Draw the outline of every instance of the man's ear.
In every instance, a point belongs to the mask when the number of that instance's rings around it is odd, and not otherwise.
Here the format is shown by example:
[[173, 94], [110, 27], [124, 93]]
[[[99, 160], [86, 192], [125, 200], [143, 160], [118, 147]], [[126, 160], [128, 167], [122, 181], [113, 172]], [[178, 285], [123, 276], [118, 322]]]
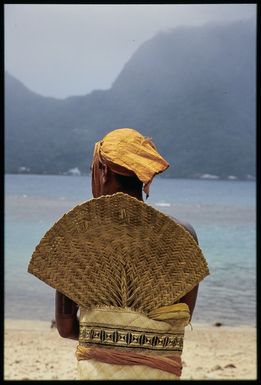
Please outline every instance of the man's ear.
[[110, 173], [108, 166], [105, 164], [102, 165], [101, 178], [102, 184], [106, 184], [108, 182]]

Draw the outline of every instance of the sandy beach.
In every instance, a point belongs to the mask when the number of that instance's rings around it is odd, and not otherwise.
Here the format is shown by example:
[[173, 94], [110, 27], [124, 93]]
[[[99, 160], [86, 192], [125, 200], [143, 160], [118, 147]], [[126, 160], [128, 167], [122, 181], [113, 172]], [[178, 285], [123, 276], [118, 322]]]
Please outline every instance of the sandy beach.
[[[183, 363], [183, 371], [181, 379], [188, 380], [192, 379], [237, 380], [256, 380], [256, 328], [245, 326], [238, 327], [192, 324], [192, 331], [190, 325], [186, 328], [183, 353], [182, 357]], [[4, 348], [4, 380], [76, 380], [76, 370], [77, 364], [74, 354], [77, 341], [60, 338], [56, 328], [51, 328], [51, 322], [20, 320], [8, 320], [5, 323]]]

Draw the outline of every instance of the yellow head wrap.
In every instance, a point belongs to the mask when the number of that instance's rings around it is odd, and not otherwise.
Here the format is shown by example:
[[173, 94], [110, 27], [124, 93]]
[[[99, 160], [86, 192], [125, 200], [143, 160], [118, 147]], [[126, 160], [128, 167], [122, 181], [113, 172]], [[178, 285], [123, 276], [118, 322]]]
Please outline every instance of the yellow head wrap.
[[126, 176], [137, 176], [138, 179], [144, 183], [144, 191], [148, 198], [149, 192], [149, 187], [155, 175], [162, 172], [168, 168], [169, 166], [168, 162], [158, 153], [155, 146], [150, 138], [145, 137], [135, 130], [131, 128], [122, 128], [111, 131], [103, 139], [95, 144], [93, 160], [93, 169], [99, 162], [105, 164], [115, 173]]

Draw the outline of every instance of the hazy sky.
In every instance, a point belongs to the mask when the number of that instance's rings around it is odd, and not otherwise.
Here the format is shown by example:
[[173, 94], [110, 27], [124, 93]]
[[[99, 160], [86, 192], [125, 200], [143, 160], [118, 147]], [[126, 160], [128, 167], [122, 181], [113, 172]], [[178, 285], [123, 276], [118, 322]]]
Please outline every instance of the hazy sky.
[[95, 89], [108, 89], [111, 85], [132, 55], [141, 44], [159, 32], [168, 30], [181, 25], [200, 25], [210, 22], [221, 22], [248, 18], [256, 15], [256, 4], [154, 4], [141, 5], [121, 4], [110, 5], [88, 4], [79, 5], [66, 4], [62, 5], [30, 4], [5, 4], [4, 22], [5, 26], [5, 69], [20, 80], [30, 89], [42, 95], [62, 98], [73, 95], [84, 95]]

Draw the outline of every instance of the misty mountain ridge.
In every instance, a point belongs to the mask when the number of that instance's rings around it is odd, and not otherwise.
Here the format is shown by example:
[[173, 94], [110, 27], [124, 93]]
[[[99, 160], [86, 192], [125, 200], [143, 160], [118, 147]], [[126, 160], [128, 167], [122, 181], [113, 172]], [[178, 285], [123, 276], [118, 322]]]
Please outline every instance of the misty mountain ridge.
[[162, 32], [141, 45], [124, 67], [110, 89], [94, 91], [84, 96], [74, 96], [62, 99], [41, 96], [31, 91], [18, 80], [6, 72], [5, 77], [5, 157], [6, 173], [28, 172], [38, 174], [64, 174], [71, 170], [78, 170], [83, 174], [88, 174], [92, 158], [94, 144], [112, 129], [123, 127], [131, 127], [152, 138], [159, 151], [170, 164], [170, 168], [161, 176], [189, 178], [209, 177], [248, 179], [255, 175], [255, 100], [256, 96], [255, 83], [255, 24], [250, 20], [220, 26], [182, 27], [166, 32]]

